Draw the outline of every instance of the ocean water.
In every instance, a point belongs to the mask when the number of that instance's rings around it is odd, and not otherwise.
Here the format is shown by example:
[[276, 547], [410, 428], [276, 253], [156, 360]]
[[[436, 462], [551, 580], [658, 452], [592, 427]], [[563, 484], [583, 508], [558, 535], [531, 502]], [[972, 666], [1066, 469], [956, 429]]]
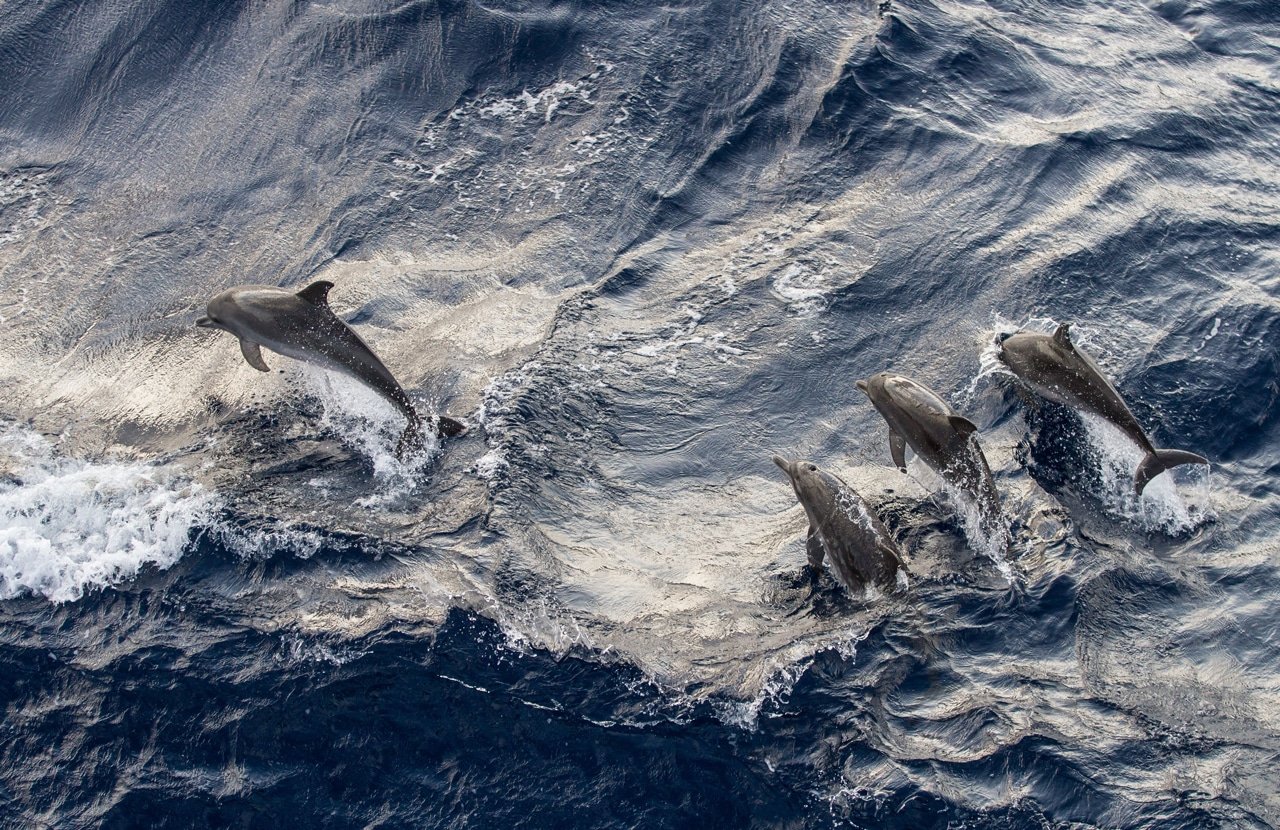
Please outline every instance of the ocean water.
[[[651, 4], [570, 0], [239, 2], [8, 0], [0, 24], [0, 827], [257, 827], [1266, 828], [1280, 826], [1280, 519], [1277, 351], [1280, 328], [1280, 11], [1271, 3], [811, 0]], [[269, 376], [246, 366], [230, 336], [193, 327], [211, 295], [243, 282], [298, 287], [331, 279], [331, 302], [391, 367], [420, 408], [465, 419], [470, 431], [404, 463], [393, 456], [399, 416], [360, 385], [268, 353]], [[915, 458], [904, 476], [891, 466], [885, 425], [853, 383], [887, 369], [930, 385], [974, 422], [1002, 495], [1013, 544], [997, 553], [975, 536], [966, 505]], [[904, 596], [850, 597], [829, 577], [812, 592], [803, 574], [805, 518], [772, 454], [809, 458], [850, 482], [881, 514], [910, 559], [912, 589]], [[994, 358], [999, 333], [1065, 322], [1111, 376], [1156, 445], [1197, 451], [1214, 463], [1159, 477], [1138, 500], [1129, 485], [1139, 453], [1109, 426], [1029, 396]]]

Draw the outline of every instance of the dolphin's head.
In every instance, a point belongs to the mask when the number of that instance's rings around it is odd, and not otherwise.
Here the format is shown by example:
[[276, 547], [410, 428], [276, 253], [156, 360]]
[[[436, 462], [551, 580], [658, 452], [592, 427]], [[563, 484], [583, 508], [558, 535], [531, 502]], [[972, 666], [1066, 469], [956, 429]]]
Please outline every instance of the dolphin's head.
[[221, 293], [212, 298], [207, 305], [206, 315], [201, 317], [194, 324], [199, 327], [225, 331], [236, 334], [233, 324], [237, 316], [238, 306], [233, 297], [233, 289]]
[[855, 382], [856, 387], [866, 395], [873, 403], [884, 396], [886, 384], [891, 377], [890, 373], [881, 371], [864, 380], [859, 380]]
[[1030, 369], [1034, 355], [1042, 352], [1052, 343], [1052, 338], [1048, 335], [1035, 332], [1020, 331], [1012, 334], [1001, 334], [998, 341], [999, 357], [1002, 362], [1018, 375]]
[[786, 472], [801, 503], [807, 505], [817, 504], [825, 492], [829, 489], [824, 480], [825, 473], [813, 462], [805, 460], [788, 461], [780, 456], [774, 455], [773, 459], [774, 463]]

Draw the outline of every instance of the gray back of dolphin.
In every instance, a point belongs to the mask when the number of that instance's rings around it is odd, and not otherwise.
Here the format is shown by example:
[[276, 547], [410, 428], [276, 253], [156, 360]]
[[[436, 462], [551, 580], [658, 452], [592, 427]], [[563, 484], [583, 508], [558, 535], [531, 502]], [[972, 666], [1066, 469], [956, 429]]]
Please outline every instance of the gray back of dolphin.
[[865, 393], [888, 424], [890, 451], [895, 466], [905, 473], [905, 449], [907, 445], [927, 464], [945, 480], [972, 498], [978, 509], [983, 531], [990, 536], [1002, 528], [1000, 499], [987, 461], [976, 438], [976, 425], [958, 414], [931, 389], [905, 376], [881, 372], [864, 381], [857, 381], [856, 386]]
[[1170, 467], [1191, 463], [1208, 464], [1207, 459], [1190, 452], [1155, 448], [1117, 391], [1089, 355], [1071, 341], [1068, 323], [1062, 323], [1052, 335], [1022, 331], [1000, 340], [1000, 358], [1010, 370], [1037, 393], [1054, 402], [1100, 416], [1118, 428], [1144, 451], [1145, 455], [1135, 474], [1135, 490], [1140, 495], [1149, 481]]
[[[420, 416], [399, 383], [358, 334], [337, 317], [328, 305], [327, 296], [334, 283], [318, 280], [297, 293], [271, 286], [239, 286], [223, 292], [210, 300], [207, 315], [196, 322], [198, 326], [225, 330], [239, 338], [242, 352], [248, 363], [261, 371], [270, 371], [261, 354], [262, 345], [283, 355], [351, 376], [375, 391], [391, 403], [406, 417], [408, 424], [397, 448], [397, 455], [422, 443]], [[458, 434], [462, 425], [451, 419], [441, 419], [441, 434]]]
[[901, 552], [878, 516], [854, 490], [837, 477], [820, 469], [809, 461], [789, 461], [775, 455], [773, 460], [788, 476], [810, 522], [807, 541], [808, 561], [814, 575], [820, 572], [824, 558], [828, 558], [839, 581], [853, 592], [868, 584], [890, 589], [896, 585], [899, 570], [904, 569]]

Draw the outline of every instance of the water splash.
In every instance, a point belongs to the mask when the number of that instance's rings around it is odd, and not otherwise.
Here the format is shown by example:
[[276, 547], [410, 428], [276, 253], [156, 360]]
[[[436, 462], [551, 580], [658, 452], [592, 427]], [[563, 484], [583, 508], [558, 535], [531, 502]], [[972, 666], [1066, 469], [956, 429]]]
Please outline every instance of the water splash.
[[[1193, 465], [1165, 472], [1153, 479], [1140, 497], [1134, 489], [1134, 472], [1146, 454], [1119, 429], [1101, 417], [1088, 413], [1078, 413], [1082, 421], [1089, 459], [1096, 467], [1098, 474], [1092, 487], [1094, 493], [1112, 513], [1149, 531], [1157, 531], [1173, 535], [1189, 532], [1211, 517], [1209, 503], [1209, 475], [1205, 466]], [[1195, 496], [1189, 503], [1180, 494], [1174, 476], [1192, 476], [1192, 483], [1187, 491]]]
[[987, 515], [980, 503], [961, 488], [948, 481], [931, 468], [916, 455], [908, 461], [908, 473], [926, 490], [932, 492], [941, 491], [955, 510], [967, 542], [972, 549], [990, 559], [1011, 586], [1015, 581], [1014, 572], [1008, 560], [1008, 554], [1011, 543], [1010, 521], [1004, 508], [994, 516]]
[[93, 589], [116, 585], [135, 576], [145, 566], [170, 568], [185, 553], [192, 532], [211, 523], [218, 509], [218, 498], [187, 478], [176, 467], [138, 462], [91, 461], [61, 456], [51, 440], [23, 427], [0, 426], [0, 567], [0, 598], [8, 599], [27, 594], [41, 595], [56, 603], [76, 601]]
[[304, 392], [319, 400], [322, 406], [320, 425], [371, 461], [378, 490], [359, 502], [373, 508], [412, 492], [422, 479], [422, 475], [440, 453], [440, 441], [433, 427], [437, 416], [434, 407], [418, 408], [423, 417], [424, 446], [419, 450], [397, 458], [395, 450], [406, 425], [405, 417], [378, 394], [353, 378], [299, 363], [295, 377]]

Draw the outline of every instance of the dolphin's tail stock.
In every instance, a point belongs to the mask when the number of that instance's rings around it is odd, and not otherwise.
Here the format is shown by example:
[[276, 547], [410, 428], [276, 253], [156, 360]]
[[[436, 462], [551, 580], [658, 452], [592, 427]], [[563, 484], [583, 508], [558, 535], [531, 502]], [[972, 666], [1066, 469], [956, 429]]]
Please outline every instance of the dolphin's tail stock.
[[[408, 455], [418, 453], [426, 447], [423, 419], [416, 412], [408, 418], [408, 422], [397, 444], [395, 455], [398, 459], [403, 459]], [[440, 415], [436, 427], [436, 432], [439, 438], [454, 437], [460, 435], [466, 431], [466, 425], [451, 417]]]
[[1173, 449], [1157, 449], [1145, 456], [1139, 465], [1134, 477], [1136, 493], [1140, 496], [1149, 482], [1166, 470], [1173, 467], [1188, 464], [1198, 464], [1209, 465], [1209, 461], [1204, 457], [1190, 452]]
[[402, 460], [407, 456], [418, 453], [425, 448], [426, 444], [422, 429], [422, 420], [416, 413], [408, 418], [408, 422], [398, 441], [395, 451], [395, 458]]

